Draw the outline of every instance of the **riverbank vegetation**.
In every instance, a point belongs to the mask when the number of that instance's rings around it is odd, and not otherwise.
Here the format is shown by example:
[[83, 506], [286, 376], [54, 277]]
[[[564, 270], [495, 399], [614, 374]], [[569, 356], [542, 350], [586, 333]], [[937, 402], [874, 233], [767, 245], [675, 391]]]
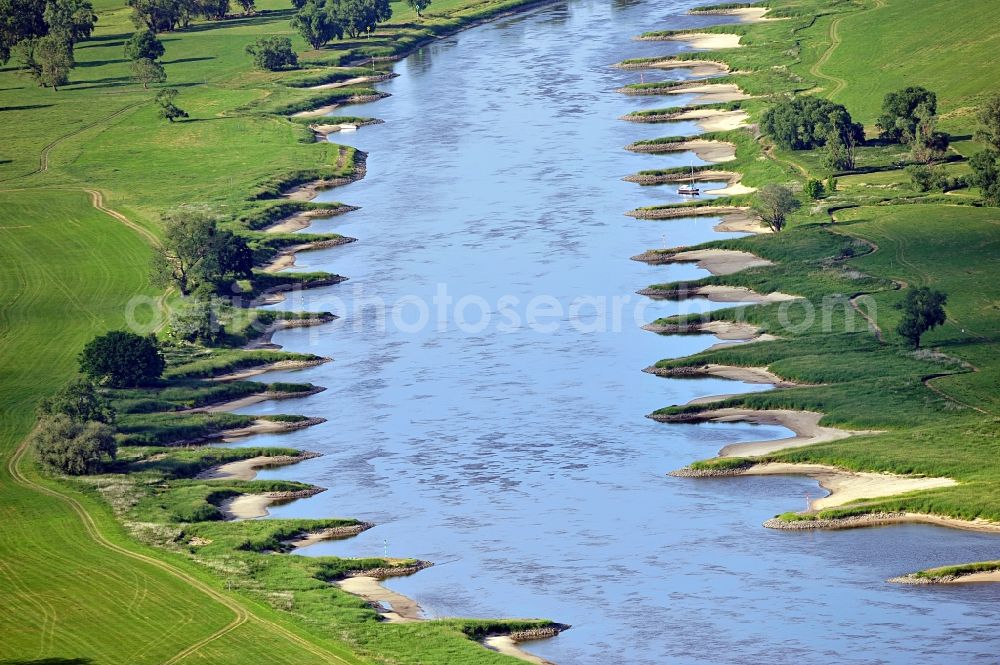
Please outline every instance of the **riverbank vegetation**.
[[[290, 448], [218, 448], [204, 445], [227, 434], [286, 430], [318, 422], [304, 415], [246, 416], [221, 411], [232, 400], [292, 397], [320, 390], [308, 384], [252, 381], [255, 370], [304, 368], [327, 359], [266, 349], [243, 349], [281, 326], [326, 323], [332, 315], [259, 311], [252, 305], [292, 286], [334, 283], [342, 277], [323, 273], [274, 274], [260, 269], [291, 245], [348, 242], [336, 234], [270, 234], [267, 227], [295, 214], [334, 216], [351, 208], [282, 198], [290, 188], [319, 179], [334, 185], [363, 176], [363, 153], [316, 139], [313, 122], [374, 122], [373, 118], [293, 118], [280, 115], [374, 95], [366, 83], [391, 77], [376, 60], [399, 56], [430, 39], [531, 3], [524, 0], [393, 3], [393, 19], [380, 15], [320, 49], [310, 48], [290, 23], [296, 8], [278, 0], [242, 3], [235, 14], [217, 3], [194, 12], [161, 12], [184, 3], [132, 4], [98, 0], [92, 4], [97, 23], [71, 38], [53, 22], [43, 23], [0, 73], [0, 118], [10, 130], [0, 154], [4, 256], [3, 382], [0, 388], [5, 463], [0, 488], [7, 517], [0, 552], [18, 571], [1, 577], [9, 612], [0, 620], [1, 658], [90, 658], [104, 662], [165, 662], [190, 654], [213, 663], [512, 662], [472, 641], [484, 635], [549, 625], [546, 621], [447, 620], [400, 626], [383, 624], [374, 608], [329, 583], [354, 571], [405, 566], [409, 562], [288, 556], [287, 538], [310, 531], [360, 526], [352, 519], [227, 521], [224, 503], [241, 495], [265, 493], [277, 501], [321, 490], [301, 483], [198, 477], [213, 467], [254, 457], [307, 458]], [[67, 413], [66, 400], [52, 399], [31, 449], [25, 445], [40, 399], [53, 395], [80, 369], [79, 354], [94, 339], [99, 351], [86, 364], [94, 383], [72, 383], [73, 396], [97, 394], [110, 417]], [[105, 334], [138, 324], [146, 333], [110, 350]], [[5, 22], [0, 48], [24, 36]], [[136, 296], [142, 306], [126, 310]]]
[[[736, 145], [736, 160], [701, 169], [735, 171], [759, 192], [685, 205], [773, 208], [773, 185], [788, 189], [799, 205], [789, 207], [783, 232], [707, 243], [696, 248], [742, 250], [772, 261], [772, 265], [680, 284], [658, 284], [650, 288], [667, 293], [710, 285], [729, 285], [799, 296], [798, 300], [718, 310], [705, 315], [660, 319], [655, 324], [682, 326], [711, 320], [749, 323], [777, 340], [718, 347], [690, 357], [658, 362], [660, 369], [711, 364], [764, 367], [784, 378], [807, 385], [659, 410], [658, 415], [693, 413], [720, 407], [811, 410], [825, 413], [822, 424], [878, 432], [746, 458], [697, 461], [692, 468], [738, 468], [759, 462], [821, 463], [853, 470], [952, 477], [959, 484], [882, 499], [874, 497], [822, 512], [824, 518], [883, 512], [910, 512], [1000, 523], [1000, 448], [1000, 331], [995, 323], [998, 294], [987, 275], [995, 273], [1000, 212], [992, 195], [997, 71], [988, 53], [992, 28], [973, 26], [970, 34], [938, 24], [974, 20], [983, 2], [948, 8], [909, 1], [848, 3], [782, 0], [770, 3], [768, 16], [785, 20], [708, 28], [698, 31], [739, 33], [741, 47], [680, 56], [723, 62], [732, 73], [713, 82], [733, 83], [756, 97], [737, 103], [759, 130], [737, 129], [707, 135]], [[883, 67], [866, 55], [873, 40], [887, 44]], [[947, 75], [947, 68], [965, 60], [975, 63], [961, 81]], [[642, 112], [667, 120], [677, 107]], [[790, 514], [785, 519], [815, 519], [817, 514]]]

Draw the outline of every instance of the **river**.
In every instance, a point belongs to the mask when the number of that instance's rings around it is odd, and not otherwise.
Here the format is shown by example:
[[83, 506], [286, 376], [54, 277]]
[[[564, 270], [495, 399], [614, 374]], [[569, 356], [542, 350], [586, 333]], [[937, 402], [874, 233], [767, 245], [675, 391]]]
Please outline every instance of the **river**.
[[[713, 336], [657, 336], [638, 327], [666, 313], [716, 305], [702, 301], [654, 302], [633, 293], [652, 283], [703, 276], [694, 266], [649, 266], [628, 259], [647, 249], [691, 244], [736, 235], [714, 233], [712, 219], [645, 221], [622, 216], [630, 208], [677, 200], [676, 186], [642, 187], [620, 179], [640, 169], [702, 163], [691, 155], [641, 155], [621, 148], [638, 139], [695, 132], [694, 124], [644, 125], [616, 119], [631, 110], [684, 103], [685, 97], [627, 97], [614, 90], [641, 75], [609, 67], [624, 58], [676, 52], [681, 45], [631, 41], [644, 30], [689, 27], [728, 20], [683, 15], [694, 2], [592, 2], [580, 0], [493, 22], [425, 47], [395, 66], [400, 76], [379, 86], [393, 97], [338, 112], [383, 118], [386, 123], [330, 138], [369, 152], [367, 178], [319, 197], [361, 206], [361, 210], [314, 224], [308, 231], [332, 231], [359, 238], [358, 243], [298, 255], [296, 270], [332, 270], [351, 280], [287, 300], [281, 308], [337, 311], [344, 316], [332, 325], [281, 332], [274, 339], [287, 349], [329, 355], [335, 361], [307, 371], [269, 374], [268, 380], [312, 381], [329, 389], [300, 401], [258, 404], [244, 413], [297, 412], [329, 419], [325, 424], [290, 434], [252, 437], [237, 445], [284, 445], [322, 452], [322, 457], [259, 475], [316, 483], [329, 491], [273, 509], [273, 517], [353, 516], [379, 525], [356, 538], [306, 547], [304, 555], [409, 556], [434, 561], [435, 567], [387, 585], [419, 601], [428, 616], [545, 617], [574, 626], [556, 638], [527, 645], [530, 650], [561, 665], [696, 663], [824, 663], [997, 662], [999, 585], [917, 588], [888, 585], [885, 578], [933, 565], [999, 557], [1000, 542], [993, 536], [920, 525], [818, 533], [776, 532], [760, 527], [763, 520], [824, 493], [812, 480], [797, 478], [680, 479], [665, 475], [730, 443], [789, 435], [784, 428], [743, 424], [662, 425], [643, 417], [653, 409], [703, 396], [768, 388], [719, 379], [661, 379], [639, 371], [661, 358], [690, 354], [718, 342]], [[684, 77], [675, 69], [649, 78]]]

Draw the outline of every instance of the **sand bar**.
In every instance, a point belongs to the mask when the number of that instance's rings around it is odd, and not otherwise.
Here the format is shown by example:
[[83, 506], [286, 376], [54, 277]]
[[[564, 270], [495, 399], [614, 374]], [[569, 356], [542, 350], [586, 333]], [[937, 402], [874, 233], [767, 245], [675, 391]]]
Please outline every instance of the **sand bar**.
[[645, 40], [662, 41], [680, 41], [688, 43], [692, 48], [702, 50], [716, 50], [736, 48], [740, 46], [741, 35], [730, 33], [693, 33], [682, 33], [663, 36], [653, 36], [641, 38]]
[[505, 635], [488, 637], [483, 641], [487, 647], [506, 655], [511, 656], [536, 665], [555, 665], [551, 662], [529, 653], [521, 648], [518, 642], [514, 641], [510, 636]]
[[871, 499], [902, 494], [910, 492], [952, 486], [958, 483], [953, 479], [848, 471], [827, 465], [817, 464], [768, 463], [755, 465], [744, 471], [742, 475], [805, 475], [818, 481], [821, 487], [831, 492], [828, 496], [811, 500], [810, 505], [811, 510], [821, 510], [865, 499]]
[[412, 623], [423, 619], [422, 610], [415, 601], [383, 586], [378, 579], [368, 576], [353, 576], [334, 582], [338, 587], [347, 592], [361, 597], [371, 603], [381, 606], [388, 606], [391, 610], [380, 610], [379, 613], [387, 623]]
[[673, 256], [673, 261], [680, 262], [694, 261], [698, 267], [707, 270], [715, 275], [729, 275], [750, 268], [772, 265], [772, 262], [747, 252], [733, 250], [711, 249], [693, 250], [679, 252]]
[[736, 84], [700, 84], [698, 85], [690, 85], [676, 86], [665, 91], [666, 94], [696, 94], [695, 98], [691, 103], [696, 104], [725, 103], [753, 98], [743, 92]]

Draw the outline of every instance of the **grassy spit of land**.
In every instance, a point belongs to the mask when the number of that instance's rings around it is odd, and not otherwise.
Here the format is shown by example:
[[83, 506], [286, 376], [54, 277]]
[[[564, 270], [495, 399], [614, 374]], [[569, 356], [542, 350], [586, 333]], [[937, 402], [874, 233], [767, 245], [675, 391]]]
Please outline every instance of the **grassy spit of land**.
[[[317, 421], [298, 414], [257, 419], [226, 413], [226, 406], [313, 393], [315, 385], [251, 381], [264, 370], [311, 366], [326, 359], [266, 349], [243, 350], [283, 325], [321, 324], [330, 317], [235, 310], [226, 321], [228, 348], [187, 347], [170, 350], [164, 381], [147, 389], [112, 391], [121, 429], [119, 461], [106, 474], [70, 481], [42, 473], [23, 443], [33, 424], [35, 405], [73, 376], [78, 351], [93, 335], [125, 326], [126, 305], [134, 296], [145, 298], [151, 317], [162, 316], [176, 296], [159, 294], [148, 282], [148, 263], [164, 212], [187, 205], [203, 206], [248, 239], [262, 267], [300, 249], [349, 241], [334, 234], [293, 235], [310, 217], [345, 213], [350, 207], [284, 198], [286, 191], [314, 180], [335, 184], [357, 176], [363, 154], [316, 139], [330, 128], [290, 113], [372, 96], [369, 83], [389, 75], [383, 68], [340, 66], [398, 57], [427, 40], [534, 3], [528, 0], [437, 0], [421, 19], [402, 3], [394, 3], [394, 18], [367, 37], [311, 52], [289, 26], [290, 4], [274, 0], [259, 2], [257, 15], [203, 23], [163, 35], [167, 86], [177, 88], [190, 120], [170, 125], [156, 117], [151, 91], [131, 82], [121, 46], [133, 29], [124, 3], [97, 0], [98, 29], [78, 47], [70, 84], [56, 92], [35, 87], [10, 66], [0, 71], [0, 119], [8, 136], [0, 153], [0, 232], [2, 236], [0, 338], [0, 454], [0, 504], [5, 526], [0, 539], [0, 587], [6, 600], [0, 619], [0, 659], [81, 659], [112, 663], [172, 663], [190, 657], [213, 663], [516, 662], [475, 642], [492, 635], [524, 634], [553, 625], [546, 621], [447, 620], [388, 626], [368, 603], [337, 588], [332, 581], [363, 572], [383, 576], [412, 571], [418, 562], [285, 556], [300, 537], [346, 537], [369, 526], [350, 519], [239, 521], [221, 519], [237, 498], [259, 496], [277, 502], [320, 490], [300, 483], [253, 480], [253, 467], [304, 461], [310, 454], [283, 448], [222, 449], [190, 446], [226, 436], [298, 428]], [[242, 48], [263, 34], [291, 36], [305, 67], [280, 74], [253, 70]], [[294, 283], [335, 282], [337, 275], [284, 276], [260, 270], [247, 286], [253, 298]], [[364, 124], [373, 120], [346, 116], [321, 122]], [[310, 88], [353, 78], [350, 86]]]
[[[713, 170], [738, 174], [741, 184], [755, 188], [774, 182], [801, 192], [807, 178], [837, 177], [837, 189], [816, 202], [799, 193], [803, 205], [786, 231], [669, 250], [725, 250], [749, 253], [770, 263], [683, 284], [654, 284], [644, 292], [679, 298], [717, 285], [796, 295], [798, 299], [657, 320], [650, 329], [668, 333], [727, 328], [756, 339], [753, 344], [721, 345], [690, 357], [659, 361], [652, 370], [667, 375], [723, 366], [765, 369], [786, 383], [776, 390], [660, 409], [651, 416], [664, 421], [695, 421], [740, 411], [765, 417], [783, 410], [821, 412], [821, 425], [861, 432], [825, 440], [804, 438], [748, 456], [725, 456], [692, 464], [682, 475], [733, 475], [779, 468], [784, 472], [860, 481], [876, 474], [949, 480], [925, 485], [868, 483], [870, 495], [847, 491], [807, 513], [787, 513], [768, 521], [768, 526], [837, 528], [915, 519], [976, 528], [1000, 529], [1000, 337], [995, 310], [1000, 294], [990, 277], [997, 269], [1000, 209], [977, 207], [978, 191], [963, 188], [946, 194], [919, 193], [908, 185], [906, 147], [871, 140], [859, 149], [854, 171], [833, 173], [824, 165], [823, 150], [791, 151], [774, 145], [752, 127], [710, 132], [697, 137], [734, 145], [736, 158], [702, 169], [698, 177], [711, 178]], [[950, 174], [965, 174], [967, 157], [984, 148], [971, 140], [977, 107], [993, 92], [1000, 72], [989, 53], [994, 27], [974, 24], [987, 2], [945, 6], [911, 0], [830, 3], [813, 0], [772, 0], [767, 16], [784, 20], [698, 29], [701, 34], [730, 33], [741, 38], [712, 42], [719, 50], [682, 53], [676, 60], [720, 62], [728, 74], [711, 79], [710, 85], [736, 86], [745, 99], [649, 110], [627, 116], [625, 120], [666, 123], [694, 110], [746, 113], [752, 125], [780, 96], [813, 94], [844, 103], [871, 138], [883, 94], [910, 85], [922, 85], [937, 92], [942, 127], [954, 136], [946, 167]], [[927, 285], [948, 293], [947, 323], [925, 336], [923, 348], [914, 352], [895, 331], [906, 290]], [[737, 213], [753, 199], [749, 190], [723, 199], [631, 211], [638, 218], [680, 219], [682, 214]], [[691, 88], [689, 84], [651, 82], [626, 87], [625, 92], [668, 95]], [[677, 169], [643, 172], [631, 178], [640, 183], [669, 182], [679, 174]], [[642, 143], [677, 145], [693, 137], [670, 137]], [[968, 76], [952, 78], [947, 71], [969, 62]], [[670, 31], [643, 35], [649, 39], [678, 37]], [[881, 44], [878, 63], [871, 60], [870, 44]]]

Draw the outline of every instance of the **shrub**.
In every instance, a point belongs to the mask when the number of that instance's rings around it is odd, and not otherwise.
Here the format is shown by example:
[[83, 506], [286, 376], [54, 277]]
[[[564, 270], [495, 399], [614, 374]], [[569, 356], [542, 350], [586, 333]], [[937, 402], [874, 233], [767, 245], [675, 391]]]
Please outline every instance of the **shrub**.
[[905, 170], [910, 176], [913, 187], [920, 192], [927, 192], [933, 189], [944, 191], [948, 188], [949, 181], [942, 167], [935, 167], [924, 165], [913, 165], [906, 168]]
[[811, 179], [807, 181], [804, 190], [805, 192], [811, 199], [816, 200], [820, 198], [824, 195], [824, 187], [822, 181]]
[[253, 43], [246, 46], [245, 51], [252, 57], [254, 64], [257, 68], [273, 71], [297, 66], [298, 62], [297, 55], [292, 49], [291, 39], [285, 37], [272, 36], [259, 38]]
[[108, 401], [99, 394], [92, 382], [82, 378], [78, 378], [51, 397], [43, 399], [39, 406], [39, 415], [64, 415], [75, 421], [82, 422], [92, 421], [111, 424], [115, 419], [115, 412]]
[[219, 340], [224, 334], [224, 327], [219, 323], [216, 305], [213, 301], [201, 301], [195, 300], [184, 305], [172, 312], [169, 325], [170, 335], [173, 339], [180, 341], [213, 343]]
[[95, 338], [85, 346], [79, 357], [79, 365], [82, 372], [96, 381], [105, 383], [113, 387], [133, 387], [156, 380], [161, 376], [165, 367], [165, 363], [154, 337], [146, 337], [126, 331], [114, 331]]
[[33, 442], [40, 460], [48, 466], [60, 472], [72, 475], [80, 475], [97, 472], [106, 458], [114, 459], [117, 450], [113, 430], [106, 424], [95, 422], [78, 422], [63, 414], [43, 416], [33, 437]]
[[970, 180], [971, 184], [980, 188], [986, 206], [1000, 206], [1000, 152], [992, 149], [987, 149], [976, 154], [968, 161], [973, 172]]

